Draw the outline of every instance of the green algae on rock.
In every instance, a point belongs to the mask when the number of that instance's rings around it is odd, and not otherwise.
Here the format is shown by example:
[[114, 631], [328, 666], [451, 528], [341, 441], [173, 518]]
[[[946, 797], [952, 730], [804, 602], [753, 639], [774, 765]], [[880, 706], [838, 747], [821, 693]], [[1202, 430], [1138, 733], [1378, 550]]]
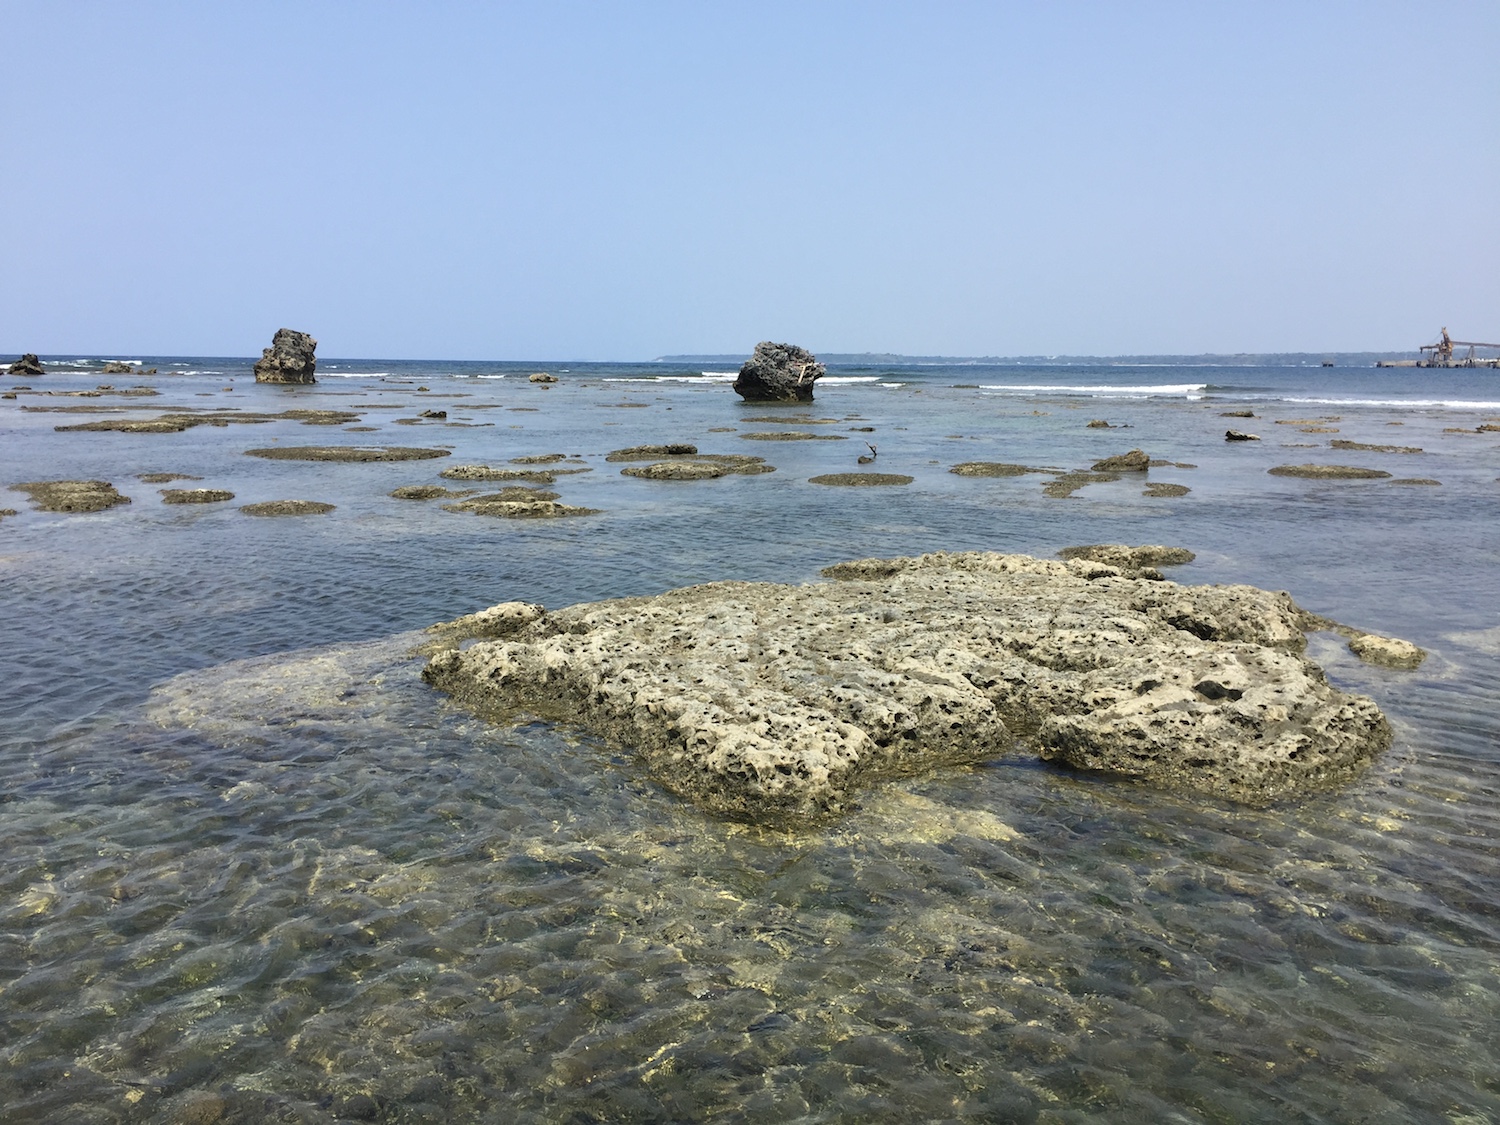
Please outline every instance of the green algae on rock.
[[101, 511], [117, 505], [132, 503], [131, 499], [119, 493], [111, 483], [103, 480], [60, 480], [24, 482], [10, 486], [12, 490], [26, 492], [30, 496], [34, 510], [64, 513], [89, 513]]
[[1185, 791], [1257, 804], [1345, 782], [1390, 742], [1390, 728], [1372, 700], [1336, 690], [1302, 654], [1306, 616], [1288, 595], [1244, 586], [1185, 586], [1090, 561], [1057, 562], [1012, 555], [966, 553], [857, 561], [824, 571], [833, 580], [806, 586], [722, 582], [547, 612], [505, 613], [501, 638], [436, 653], [423, 671], [426, 680], [483, 713], [504, 717], [531, 715], [588, 729], [636, 752], [662, 784], [720, 814], [767, 823], [803, 823], [840, 812], [860, 787], [876, 779], [1021, 754]]

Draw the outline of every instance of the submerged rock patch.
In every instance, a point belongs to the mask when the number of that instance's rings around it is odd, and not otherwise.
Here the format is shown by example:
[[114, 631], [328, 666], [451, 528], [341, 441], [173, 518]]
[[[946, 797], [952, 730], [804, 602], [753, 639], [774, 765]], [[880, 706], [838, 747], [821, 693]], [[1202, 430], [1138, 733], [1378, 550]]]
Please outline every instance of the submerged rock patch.
[[160, 489], [163, 504], [193, 504], [222, 502], [234, 499], [235, 494], [231, 491], [219, 489], [199, 488], [195, 489]]
[[866, 487], [902, 486], [912, 484], [914, 477], [903, 474], [877, 473], [855, 473], [844, 473], [826, 474], [809, 478], [809, 483], [831, 486]]
[[743, 433], [738, 436], [743, 440], [764, 441], [837, 441], [848, 440], [845, 435], [835, 434], [820, 434], [802, 431], [766, 431], [760, 432]]
[[1267, 470], [1270, 475], [1311, 479], [1374, 479], [1389, 478], [1393, 475], [1387, 471], [1360, 467], [1333, 465], [1303, 464], [1278, 466]]
[[1082, 559], [1125, 569], [1133, 569], [1186, 564], [1196, 559], [1196, 554], [1187, 548], [1158, 545], [1145, 545], [1136, 547], [1120, 544], [1096, 544], [1064, 547], [1057, 554], [1065, 560]]
[[489, 496], [482, 496], [456, 503], [443, 505], [444, 510], [457, 513], [464, 513], [503, 519], [546, 519], [575, 517], [600, 514], [600, 510], [566, 505], [549, 498], [557, 494], [544, 493], [523, 498], [506, 498], [503, 493]]
[[959, 463], [948, 470], [952, 474], [968, 477], [1014, 477], [1032, 473], [1047, 473], [1049, 470], [1015, 464], [979, 461]]
[[247, 504], [240, 507], [239, 511], [251, 516], [264, 517], [274, 517], [322, 514], [335, 510], [335, 505], [331, 503], [292, 499]]
[[1081, 559], [1066, 563], [1012, 555], [969, 553], [854, 562], [824, 571], [835, 580], [806, 586], [724, 582], [546, 612], [489, 610], [493, 638], [433, 655], [423, 677], [472, 707], [499, 717], [531, 715], [585, 728], [636, 751], [663, 785], [719, 813], [755, 821], [805, 823], [843, 810], [856, 790], [874, 779], [1022, 754], [1186, 791], [1256, 803], [1316, 790], [1347, 780], [1390, 741], [1389, 725], [1372, 700], [1338, 691], [1302, 656], [1304, 615], [1288, 595], [1242, 586], [1185, 586]]
[[1173, 483], [1159, 482], [1152, 482], [1147, 485], [1142, 494], [1149, 498], [1174, 498], [1188, 495], [1192, 490], [1187, 486]]
[[166, 472], [139, 473], [137, 479], [145, 483], [168, 483], [179, 480], [200, 480], [204, 478], [195, 475]]
[[336, 446], [278, 446], [246, 450], [246, 455], [267, 459], [324, 462], [389, 462], [431, 459], [450, 456], [451, 450], [414, 447]]

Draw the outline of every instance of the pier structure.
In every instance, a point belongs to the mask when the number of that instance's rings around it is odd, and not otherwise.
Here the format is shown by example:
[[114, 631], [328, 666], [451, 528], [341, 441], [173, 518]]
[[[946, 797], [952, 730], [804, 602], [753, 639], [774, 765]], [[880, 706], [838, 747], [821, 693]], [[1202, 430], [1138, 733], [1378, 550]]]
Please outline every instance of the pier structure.
[[[1500, 353], [1500, 343], [1491, 343], [1455, 340], [1450, 337], [1447, 327], [1442, 327], [1438, 341], [1419, 347], [1420, 358], [1413, 360], [1378, 361], [1376, 367], [1419, 367], [1426, 368], [1479, 367], [1500, 368], [1500, 354], [1488, 356], [1476, 355], [1476, 349], [1486, 349]], [[1461, 356], [1455, 354], [1455, 348], [1467, 348], [1467, 353]]]

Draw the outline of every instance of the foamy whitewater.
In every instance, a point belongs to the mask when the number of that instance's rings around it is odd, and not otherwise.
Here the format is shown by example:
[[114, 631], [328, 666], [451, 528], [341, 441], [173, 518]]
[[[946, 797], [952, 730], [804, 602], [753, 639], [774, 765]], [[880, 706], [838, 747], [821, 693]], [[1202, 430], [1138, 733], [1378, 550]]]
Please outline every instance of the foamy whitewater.
[[[256, 386], [247, 359], [137, 356], [136, 374], [102, 376], [103, 359], [43, 356], [49, 374], [1, 381], [0, 481], [109, 480], [132, 502], [93, 514], [47, 514], [0, 487], [0, 605], [0, 1119], [21, 1122], [625, 1121], [1480, 1122], [1500, 1119], [1500, 552], [1500, 372], [1333, 367], [836, 365], [803, 407], [740, 403], [724, 365], [320, 361], [314, 387]], [[505, 600], [567, 605], [728, 578], [804, 583], [838, 560], [976, 548], [1050, 556], [1069, 544], [1178, 544], [1198, 553], [1170, 578], [1286, 589], [1310, 611], [1421, 645], [1430, 656], [1412, 673], [1360, 664], [1333, 633], [1314, 634], [1308, 651], [1337, 686], [1374, 697], [1396, 728], [1395, 745], [1346, 789], [1293, 804], [1253, 810], [1015, 760], [881, 785], [833, 826], [781, 834], [709, 817], [655, 786], [623, 748], [538, 722], [502, 726], [462, 710], [421, 683], [418, 629]], [[591, 517], [523, 521], [488, 519], [390, 495], [400, 486], [443, 484], [442, 469], [550, 454], [587, 469], [548, 486]], [[668, 441], [766, 457], [776, 472], [688, 483], [626, 477], [607, 452]], [[314, 426], [289, 417], [150, 433], [59, 431], [57, 426], [185, 411], [279, 412], [348, 410], [355, 420]], [[1052, 497], [1047, 474], [968, 479], [947, 470], [969, 460], [1073, 471], [1138, 447], [1159, 465]], [[245, 457], [246, 449], [306, 445], [422, 446], [450, 451], [437, 460], [338, 464]], [[853, 470], [870, 445], [876, 470], [913, 477], [905, 488], [825, 488], [809, 478]], [[1388, 478], [1320, 481], [1269, 475], [1270, 467], [1306, 463], [1375, 468]], [[241, 506], [291, 498], [335, 504], [325, 515], [256, 519]], [[231, 490], [225, 503], [164, 505], [159, 488]], [[779, 428], [844, 440], [746, 440]]]

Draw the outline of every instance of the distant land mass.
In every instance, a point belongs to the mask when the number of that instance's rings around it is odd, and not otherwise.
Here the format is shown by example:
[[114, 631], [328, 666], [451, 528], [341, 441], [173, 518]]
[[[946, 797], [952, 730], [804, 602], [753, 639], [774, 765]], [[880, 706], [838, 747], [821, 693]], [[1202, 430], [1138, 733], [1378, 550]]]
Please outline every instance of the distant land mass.
[[[954, 356], [919, 356], [890, 353], [817, 353], [820, 361], [837, 366], [918, 366], [922, 365], [1059, 366], [1317, 366], [1330, 362], [1338, 366], [1373, 366], [1378, 360], [1419, 359], [1418, 351], [1342, 352], [1245, 353], [1185, 355], [1128, 355], [1114, 356], [1058, 355], [960, 357]], [[660, 356], [651, 362], [705, 364], [737, 368], [749, 358], [749, 353], [735, 354], [681, 354]]]

